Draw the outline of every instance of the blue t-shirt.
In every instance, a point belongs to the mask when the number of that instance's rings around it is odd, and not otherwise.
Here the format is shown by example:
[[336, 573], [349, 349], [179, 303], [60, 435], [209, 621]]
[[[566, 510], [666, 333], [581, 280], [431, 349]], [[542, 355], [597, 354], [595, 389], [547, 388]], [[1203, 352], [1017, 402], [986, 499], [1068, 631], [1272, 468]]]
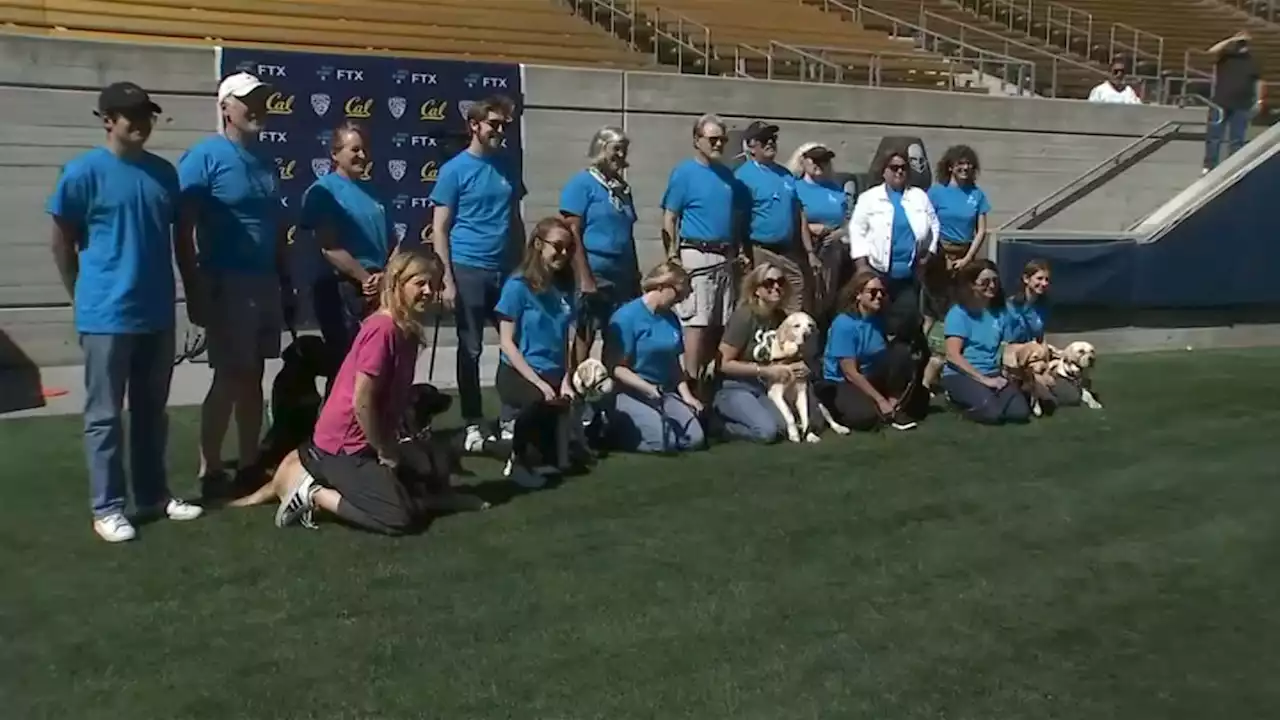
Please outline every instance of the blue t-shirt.
[[891, 251], [889, 275], [894, 279], [904, 279], [912, 276], [913, 272], [912, 266], [915, 258], [916, 242], [915, 234], [908, 220], [906, 212], [902, 205], [902, 191], [885, 188], [894, 210], [891, 239]]
[[462, 266], [494, 271], [504, 270], [507, 246], [511, 231], [512, 211], [522, 194], [522, 186], [503, 157], [490, 155], [482, 157], [463, 150], [442, 166], [430, 198], [431, 204], [451, 208], [452, 222], [448, 235], [451, 262]]
[[633, 230], [637, 217], [631, 193], [619, 197], [614, 195], [586, 169], [572, 176], [561, 192], [560, 207], [561, 213], [581, 217], [583, 241], [592, 273], [599, 278], [621, 285], [629, 282], [636, 271]]
[[390, 228], [385, 206], [368, 193], [368, 183], [352, 180], [334, 172], [319, 177], [303, 194], [299, 226], [304, 229], [315, 231], [327, 226], [335, 230], [339, 247], [348, 251], [366, 270], [383, 269], [390, 255]]
[[220, 135], [214, 135], [197, 143], [180, 158], [178, 168], [183, 198], [198, 204], [200, 210], [197, 233], [200, 262], [202, 269], [243, 274], [274, 274], [276, 270], [276, 250], [281, 212], [281, 207], [276, 166], [271, 159], [263, 157], [256, 143], [246, 148]]
[[840, 366], [840, 360], [851, 358], [857, 360], [859, 371], [864, 375], [876, 370], [886, 351], [886, 343], [881, 319], [877, 316], [865, 317], [848, 313], [842, 313], [834, 319], [830, 328], [824, 354], [824, 379], [842, 383], [845, 378]]
[[620, 307], [611, 317], [608, 328], [611, 340], [620, 354], [620, 361], [645, 380], [666, 391], [677, 387], [680, 377], [678, 365], [683, 346], [681, 323], [669, 309], [654, 313], [644, 304], [642, 298], [636, 298]]
[[1022, 343], [1043, 340], [1047, 318], [1047, 309], [1044, 302], [1028, 303], [1023, 300], [1016, 300], [1011, 298], [1007, 301], [1004, 319], [1004, 338], [1007, 342]]
[[953, 244], [967, 244], [973, 241], [976, 231], [978, 217], [989, 213], [991, 209], [990, 204], [984, 192], [977, 186], [966, 186], [934, 184], [928, 191], [929, 198], [935, 209], [939, 221], [941, 241]]
[[776, 163], [764, 164], [748, 159], [733, 173], [749, 195], [750, 207], [749, 237], [756, 243], [777, 248], [786, 247], [791, 241], [796, 225], [796, 184], [794, 176], [784, 168]]
[[829, 228], [835, 228], [844, 224], [847, 219], [848, 197], [843, 188], [828, 180], [814, 182], [802, 179], [796, 183], [796, 192], [804, 210], [808, 222], [821, 224]]
[[177, 172], [169, 162], [147, 151], [135, 160], [126, 160], [99, 146], [68, 162], [47, 202], [47, 212], [81, 228], [81, 245], [78, 249], [79, 269], [74, 292], [75, 326], [80, 333], [113, 334], [160, 332], [174, 327], [175, 283], [172, 267], [174, 227], [177, 217], [180, 192]]
[[[504, 284], [495, 310], [498, 315], [512, 320], [515, 325], [515, 341], [526, 362], [535, 370], [542, 373], [558, 373], [566, 370], [566, 355], [569, 327], [574, 318], [573, 304], [565, 293], [551, 285], [535, 294], [521, 276], [511, 276]], [[503, 352], [499, 361], [509, 365], [509, 360]]]
[[661, 202], [661, 207], [676, 214], [680, 218], [679, 231], [680, 238], [695, 242], [728, 242], [733, 240], [735, 214], [746, 210], [748, 201], [745, 191], [729, 169], [717, 163], [706, 166], [692, 159], [685, 159], [673, 169]]
[[[978, 372], [986, 376], [993, 376], [998, 374], [1000, 366], [999, 350], [1004, 334], [1003, 318], [985, 308], [975, 315], [959, 305], [953, 305], [946, 315], [944, 322], [944, 335], [949, 338], [958, 337], [964, 340], [962, 355]], [[943, 371], [943, 375], [954, 375], [960, 373], [949, 361]]]

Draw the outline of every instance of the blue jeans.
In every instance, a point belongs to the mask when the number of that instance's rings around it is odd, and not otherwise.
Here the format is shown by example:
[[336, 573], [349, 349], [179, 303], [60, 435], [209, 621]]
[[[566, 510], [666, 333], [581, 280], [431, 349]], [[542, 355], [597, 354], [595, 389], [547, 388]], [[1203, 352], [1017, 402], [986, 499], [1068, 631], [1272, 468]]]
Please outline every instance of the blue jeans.
[[[775, 405], [767, 396], [767, 391], [762, 383], [725, 378], [712, 399], [712, 408], [723, 422], [725, 433], [730, 437], [754, 442], [771, 443], [781, 438], [785, 430], [785, 423]], [[821, 428], [823, 423], [817, 399], [810, 385], [807, 391], [809, 395], [809, 427], [816, 432]]]
[[1007, 384], [997, 392], [965, 374], [957, 373], [942, 376], [941, 383], [951, 402], [963, 410], [967, 418], [979, 423], [994, 425], [1006, 423], [1024, 423], [1030, 420], [1032, 413], [1026, 396], [1012, 383]]
[[665, 392], [660, 400], [642, 399], [624, 390], [615, 394], [616, 411], [611, 417], [620, 446], [625, 450], [647, 453], [678, 452], [699, 448], [705, 444], [704, 431], [695, 413], [676, 393]]
[[121, 443], [123, 410], [127, 392], [129, 410], [128, 447], [135, 508], [150, 508], [169, 500], [165, 465], [168, 427], [166, 410], [174, 357], [174, 332], [169, 330], [160, 333], [138, 334], [82, 334], [79, 340], [85, 356], [85, 378], [84, 441], [91, 488], [93, 514], [98, 517], [124, 511], [126, 503], [126, 480]]
[[[1245, 143], [1245, 138], [1251, 117], [1251, 110], [1234, 110], [1224, 109], [1221, 118], [1216, 118], [1216, 109], [1210, 108], [1206, 136], [1204, 168], [1211, 169], [1218, 165], [1220, 154], [1220, 148], [1225, 135], [1227, 139], [1230, 154], [1241, 149]], [[1221, 122], [1214, 122], [1215, 118]]]
[[496, 324], [494, 309], [498, 302], [504, 279], [504, 272], [454, 265], [453, 274], [456, 293], [455, 304], [455, 320], [458, 343], [457, 356], [457, 379], [463, 421], [470, 424], [483, 418], [479, 370], [480, 357], [483, 347], [483, 334], [486, 323]]

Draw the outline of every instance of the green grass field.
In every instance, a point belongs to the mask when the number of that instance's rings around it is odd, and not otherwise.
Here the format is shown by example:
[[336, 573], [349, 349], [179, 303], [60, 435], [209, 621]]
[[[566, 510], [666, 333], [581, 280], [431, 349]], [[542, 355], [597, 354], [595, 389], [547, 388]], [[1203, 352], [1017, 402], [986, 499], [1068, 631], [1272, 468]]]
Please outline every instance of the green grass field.
[[[193, 524], [148, 524], [135, 544], [107, 546], [90, 529], [77, 417], [0, 423], [5, 493], [0, 516], [0, 718], [406, 719], [715, 718], [789, 720], [802, 718], [947, 719], [1262, 719], [1280, 713], [1280, 543], [1277, 429], [1280, 424], [1280, 352], [1240, 351], [1105, 358], [1097, 376], [1109, 409], [1072, 411], [1024, 428], [981, 428], [940, 413], [914, 433], [826, 439], [819, 447], [724, 445], [681, 460], [614, 455], [594, 474], [539, 493], [521, 495], [487, 513], [439, 519], [425, 535], [390, 540], [329, 525], [319, 532], [274, 529], [269, 508], [216, 512]], [[175, 412], [172, 467], [194, 468], [194, 413]], [[492, 483], [497, 465], [472, 462], [478, 481]]]

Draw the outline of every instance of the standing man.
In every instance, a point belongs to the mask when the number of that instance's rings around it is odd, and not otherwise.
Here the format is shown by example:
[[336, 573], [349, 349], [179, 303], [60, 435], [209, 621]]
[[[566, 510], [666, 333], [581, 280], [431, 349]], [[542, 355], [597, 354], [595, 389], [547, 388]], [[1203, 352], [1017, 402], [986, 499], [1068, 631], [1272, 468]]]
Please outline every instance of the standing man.
[[1133, 88], [1126, 82], [1127, 68], [1122, 58], [1117, 58], [1111, 63], [1109, 79], [1099, 84], [1092, 89], [1088, 97], [1089, 102], [1104, 104], [1126, 104], [1139, 105], [1143, 103]]
[[781, 309], [788, 314], [809, 308], [810, 302], [806, 295], [806, 271], [818, 265], [810, 234], [796, 190], [795, 178], [789, 170], [776, 162], [779, 126], [754, 120], [746, 129], [742, 140], [748, 157], [733, 174], [747, 191], [751, 205], [747, 236], [753, 264], [768, 263], [781, 269], [791, 290], [787, 305]]
[[217, 89], [222, 131], [189, 148], [178, 165], [183, 200], [180, 233], [198, 248], [201, 283], [197, 292], [187, 289], [188, 308], [194, 322], [207, 328], [209, 362], [215, 374], [201, 409], [200, 476], [208, 491], [224, 492], [227, 478], [221, 452], [233, 411], [236, 419], [239, 468], [251, 468], [256, 462], [263, 416], [262, 383], [265, 359], [278, 357], [283, 324], [281, 290], [289, 286], [284, 259], [288, 228], [280, 221], [281, 204], [274, 161], [259, 150], [259, 137], [265, 125], [271, 88], [251, 74], [241, 72], [225, 78]]
[[702, 380], [704, 365], [711, 360], [719, 341], [719, 335], [734, 308], [734, 266], [743, 255], [740, 242], [743, 214], [751, 207], [746, 191], [722, 161], [728, 138], [726, 125], [718, 116], [708, 114], [698, 118], [693, 127], [693, 156], [677, 165], [671, 173], [661, 204], [663, 211], [663, 242], [668, 258], [678, 261], [690, 276], [690, 294], [675, 307], [682, 322], [685, 371], [696, 386]]
[[123, 406], [127, 395], [130, 410], [129, 457], [136, 515], [191, 520], [202, 515], [202, 509], [170, 495], [165, 465], [167, 441], [167, 403], [173, 364], [175, 287], [172, 266], [175, 256], [187, 286], [195, 285], [194, 251], [184, 237], [174, 235], [179, 193], [178, 177], [171, 163], [143, 149], [161, 110], [137, 84], [125, 82], [108, 85], [99, 95], [97, 113], [107, 133], [104, 145], [80, 155], [65, 166], [46, 207], [53, 220], [52, 246], [55, 263], [73, 303], [77, 331], [85, 357], [85, 449], [90, 479], [95, 532], [109, 543], [135, 539], [136, 529], [125, 515], [126, 481], [121, 443]]
[[482, 452], [485, 443], [495, 437], [482, 427], [483, 417], [480, 393], [479, 366], [485, 323], [496, 323], [495, 309], [506, 277], [524, 243], [519, 205], [525, 188], [506, 160], [498, 155], [515, 108], [510, 100], [496, 95], [473, 104], [466, 113], [470, 137], [469, 146], [443, 165], [429, 200], [433, 206], [432, 231], [434, 249], [444, 265], [442, 302], [454, 310], [458, 342], [457, 378], [465, 429], [464, 448], [467, 452]]
[[1253, 116], [1262, 112], [1265, 100], [1265, 87], [1259, 67], [1250, 50], [1251, 38], [1246, 30], [1217, 43], [1207, 50], [1215, 59], [1212, 101], [1223, 109], [1220, 118], [1212, 107], [1209, 111], [1209, 122], [1206, 133], [1206, 150], [1203, 174], [1206, 174], [1218, 164], [1223, 135], [1227, 136], [1229, 150], [1232, 154], [1243, 147], [1249, 123]]

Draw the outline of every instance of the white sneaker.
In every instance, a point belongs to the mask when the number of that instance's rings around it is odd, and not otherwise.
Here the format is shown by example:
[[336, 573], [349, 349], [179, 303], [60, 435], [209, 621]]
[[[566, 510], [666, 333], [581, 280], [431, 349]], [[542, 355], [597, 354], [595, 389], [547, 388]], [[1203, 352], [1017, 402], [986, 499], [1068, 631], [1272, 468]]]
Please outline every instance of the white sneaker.
[[514, 420], [508, 420], [500, 423], [500, 430], [499, 437], [502, 441], [511, 442], [514, 438]]
[[178, 498], [171, 498], [164, 508], [164, 513], [170, 520], [179, 521], [187, 521], [196, 519], [202, 516], [204, 510], [201, 506], [187, 502]]
[[514, 456], [509, 458], [504, 468], [503, 475], [518, 485], [528, 489], [539, 489], [545, 487], [547, 480], [545, 476], [514, 461]]
[[463, 448], [465, 452], [472, 453], [479, 453], [483, 452], [486, 439], [478, 423], [466, 426]]
[[136, 530], [123, 513], [118, 512], [94, 519], [93, 528], [98, 535], [104, 540], [111, 543], [116, 543], [130, 541], [136, 538]]
[[312, 497], [315, 486], [313, 477], [306, 471], [302, 469], [302, 479], [299, 483], [280, 504], [275, 515], [275, 527], [284, 528], [308, 515], [312, 508]]

